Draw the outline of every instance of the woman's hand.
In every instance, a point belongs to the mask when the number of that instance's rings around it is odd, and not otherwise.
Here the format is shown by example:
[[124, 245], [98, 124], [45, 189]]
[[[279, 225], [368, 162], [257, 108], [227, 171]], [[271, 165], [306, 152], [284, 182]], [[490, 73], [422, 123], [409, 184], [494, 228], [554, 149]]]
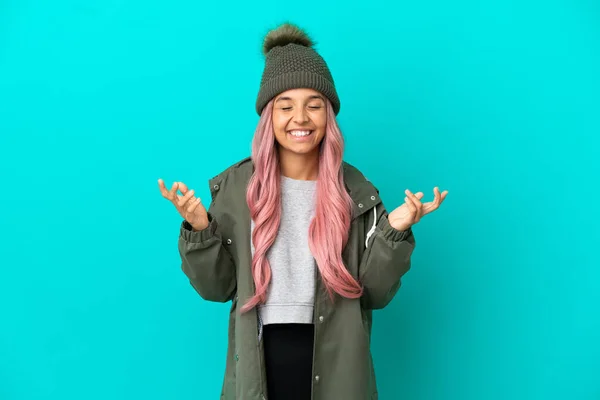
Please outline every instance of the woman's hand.
[[446, 197], [448, 190], [440, 194], [439, 190], [436, 186], [434, 189], [434, 199], [432, 202], [422, 203], [421, 200], [425, 194], [421, 192], [414, 194], [407, 189], [406, 192], [405, 203], [394, 210], [388, 215], [388, 219], [391, 226], [397, 230], [402, 231], [407, 229], [419, 221], [425, 215], [437, 210]]
[[[188, 190], [187, 186], [182, 182], [175, 182], [170, 190], [167, 190], [163, 180], [159, 178], [158, 183], [162, 196], [171, 201], [181, 216], [183, 218], [192, 226], [195, 231], [199, 231], [205, 229], [209, 224], [207, 211], [199, 198], [194, 197], [194, 190]], [[183, 194], [181, 195], [177, 194], [178, 190]]]

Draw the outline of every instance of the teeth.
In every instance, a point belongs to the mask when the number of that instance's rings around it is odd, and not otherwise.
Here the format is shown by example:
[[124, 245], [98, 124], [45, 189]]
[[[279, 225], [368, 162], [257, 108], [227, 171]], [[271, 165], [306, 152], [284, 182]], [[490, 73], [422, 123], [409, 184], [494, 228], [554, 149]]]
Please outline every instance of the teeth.
[[295, 130], [290, 132], [293, 136], [300, 137], [307, 136], [312, 132], [310, 131], [299, 131]]

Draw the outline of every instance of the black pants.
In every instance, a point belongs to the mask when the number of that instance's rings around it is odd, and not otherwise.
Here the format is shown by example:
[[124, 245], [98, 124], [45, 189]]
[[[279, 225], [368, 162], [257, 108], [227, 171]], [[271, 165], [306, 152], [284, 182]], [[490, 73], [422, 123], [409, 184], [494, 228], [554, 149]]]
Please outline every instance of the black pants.
[[263, 334], [267, 380], [268, 400], [311, 400], [314, 328], [313, 324], [270, 324], [264, 326]]

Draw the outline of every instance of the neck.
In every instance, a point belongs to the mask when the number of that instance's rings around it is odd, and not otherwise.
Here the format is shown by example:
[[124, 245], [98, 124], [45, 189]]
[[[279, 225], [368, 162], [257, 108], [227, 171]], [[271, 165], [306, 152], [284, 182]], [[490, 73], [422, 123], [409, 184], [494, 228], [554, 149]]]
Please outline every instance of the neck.
[[299, 180], [317, 180], [319, 167], [319, 152], [317, 151], [307, 154], [299, 154], [287, 151], [280, 148], [279, 151], [280, 170], [282, 175], [289, 178]]

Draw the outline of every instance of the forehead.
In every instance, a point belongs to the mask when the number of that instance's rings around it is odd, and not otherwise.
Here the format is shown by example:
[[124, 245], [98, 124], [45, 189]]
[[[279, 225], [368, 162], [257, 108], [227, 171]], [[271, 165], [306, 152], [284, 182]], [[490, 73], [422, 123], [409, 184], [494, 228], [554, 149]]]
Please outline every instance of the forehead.
[[291, 89], [281, 93], [277, 95], [276, 99], [284, 98], [288, 98], [292, 100], [300, 100], [309, 99], [315, 97], [322, 97], [321, 93], [313, 89], [307, 88], [298, 88], [296, 89]]

